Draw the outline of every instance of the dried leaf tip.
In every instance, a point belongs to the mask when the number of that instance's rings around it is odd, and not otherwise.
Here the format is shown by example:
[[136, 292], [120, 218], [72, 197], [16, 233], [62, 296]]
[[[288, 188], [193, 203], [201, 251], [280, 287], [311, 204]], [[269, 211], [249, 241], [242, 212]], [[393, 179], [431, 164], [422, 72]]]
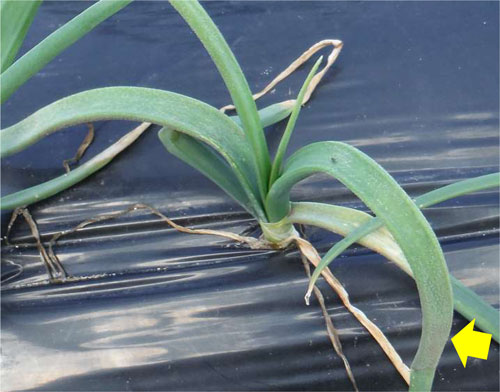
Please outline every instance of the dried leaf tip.
[[306, 305], [309, 306], [310, 304], [310, 299], [311, 293], [309, 290], [304, 297]]

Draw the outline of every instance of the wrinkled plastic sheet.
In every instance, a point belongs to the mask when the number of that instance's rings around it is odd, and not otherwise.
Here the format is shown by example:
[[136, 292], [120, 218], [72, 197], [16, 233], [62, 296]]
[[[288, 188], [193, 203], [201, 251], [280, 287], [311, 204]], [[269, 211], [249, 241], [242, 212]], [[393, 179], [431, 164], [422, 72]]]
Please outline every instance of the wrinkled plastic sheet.
[[[252, 251], [216, 237], [179, 234], [142, 210], [128, 216], [92, 226], [60, 241], [56, 251], [70, 274], [89, 279], [67, 284], [50, 284], [26, 224], [18, 224], [12, 238], [22, 245], [2, 247], [2, 390], [39, 390], [352, 390], [342, 363], [331, 347], [318, 304], [304, 305], [303, 297], [307, 282], [298, 251]], [[341, 140], [361, 149], [383, 165], [413, 197], [453, 181], [498, 171], [499, 81], [498, 3], [490, 2], [393, 2], [371, 3], [321, 2], [212, 2], [204, 4], [237, 56], [255, 92], [312, 44], [324, 38], [343, 39], [345, 46], [339, 58], [301, 114], [289, 150], [320, 140]], [[11, 97], [2, 109], [2, 127], [8, 126], [55, 100], [86, 89], [115, 85], [146, 86], [180, 92], [219, 107], [230, 102], [228, 94], [212, 63], [193, 34], [167, 2], [139, 2], [127, 7], [58, 57]], [[209, 180], [166, 153], [152, 128], [106, 168], [68, 191], [30, 207], [44, 239], [93, 216], [120, 210], [136, 202], [151, 204], [183, 225], [235, 231], [253, 230], [255, 222]], [[439, 237], [451, 272], [495, 307], [499, 307], [498, 191], [486, 191], [440, 204], [424, 211]], [[418, 346], [421, 324], [418, 296], [413, 280], [380, 256], [360, 247], [352, 247], [331, 267], [353, 300], [383, 331], [409, 365]], [[407, 387], [372, 338], [344, 308], [326, 284], [320, 283], [328, 309], [361, 390], [403, 390]], [[63, 173], [61, 162], [72, 155], [87, 131], [84, 125], [59, 132], [2, 162], [2, 195], [45, 181]], [[439, 364], [434, 390], [499, 390], [498, 344], [492, 343], [487, 361], [470, 358], [464, 370], [450, 341]], [[293, 200], [310, 200], [365, 208], [353, 195], [329, 177], [315, 176], [294, 187]], [[43, 4], [21, 51], [29, 48], [89, 4], [77, 2], [47, 2]], [[134, 126], [126, 122], [100, 122], [96, 124], [96, 139], [85, 156], [84, 162]], [[305, 67], [260, 102], [259, 106], [294, 97], [309, 67]], [[321, 252], [340, 237], [309, 227], [305, 234]], [[270, 148], [276, 148], [285, 125], [281, 123], [267, 130]], [[452, 335], [468, 323], [455, 313]], [[10, 213], [2, 213], [2, 228], [4, 232]]]

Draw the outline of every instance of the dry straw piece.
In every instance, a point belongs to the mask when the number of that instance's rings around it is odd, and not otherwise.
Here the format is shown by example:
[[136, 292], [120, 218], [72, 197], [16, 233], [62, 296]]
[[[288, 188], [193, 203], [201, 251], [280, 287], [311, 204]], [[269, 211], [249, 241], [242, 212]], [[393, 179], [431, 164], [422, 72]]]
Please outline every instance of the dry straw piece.
[[[323, 69], [316, 74], [312, 79], [305, 94], [301, 104], [303, 105], [307, 103], [315, 89], [325, 74], [338, 57], [343, 46], [342, 41], [334, 39], [327, 39], [318, 42], [309, 48], [276, 77], [262, 90], [252, 96], [255, 101], [263, 96], [273, 89], [278, 84], [289, 76], [312, 57], [315, 53], [324, 48], [329, 46], [333, 46], [333, 50], [327, 58], [327, 62]], [[219, 110], [223, 112], [230, 110], [234, 110], [235, 106], [230, 104], [225, 106]], [[292, 106], [295, 100], [284, 101]]]

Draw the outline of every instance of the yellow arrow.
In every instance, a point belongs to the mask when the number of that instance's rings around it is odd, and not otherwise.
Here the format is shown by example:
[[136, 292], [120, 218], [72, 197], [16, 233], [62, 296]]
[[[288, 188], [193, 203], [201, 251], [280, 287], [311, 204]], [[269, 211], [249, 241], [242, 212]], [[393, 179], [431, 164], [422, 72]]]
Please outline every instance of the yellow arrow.
[[492, 335], [486, 333], [474, 331], [475, 318], [451, 339], [460, 358], [465, 369], [468, 356], [486, 360], [488, 357], [489, 348], [491, 341]]

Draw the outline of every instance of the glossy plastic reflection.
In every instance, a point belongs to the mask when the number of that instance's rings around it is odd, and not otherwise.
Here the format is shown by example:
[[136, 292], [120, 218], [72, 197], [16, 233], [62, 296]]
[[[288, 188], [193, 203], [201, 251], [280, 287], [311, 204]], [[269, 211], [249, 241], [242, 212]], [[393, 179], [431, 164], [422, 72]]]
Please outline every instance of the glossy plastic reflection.
[[[5, 390], [351, 390], [351, 385], [327, 338], [321, 313], [315, 302], [308, 308], [302, 302], [307, 283], [298, 253], [257, 252], [234, 246], [220, 239], [179, 234], [141, 211], [119, 220], [102, 223], [61, 241], [57, 251], [68, 272], [76, 276], [103, 276], [72, 284], [46, 285], [46, 274], [34, 247], [2, 247], [2, 385]], [[341, 38], [346, 44], [340, 58], [301, 114], [289, 151], [316, 140], [342, 140], [357, 146], [387, 168], [413, 196], [452, 181], [498, 171], [498, 3], [381, 3], [355, 4], [339, 2], [239, 3], [204, 3], [240, 61], [254, 91], [260, 89], [303, 50], [323, 38]], [[8, 126], [56, 99], [85, 89], [114, 85], [137, 85], [177, 91], [222, 107], [229, 97], [208, 56], [179, 16], [166, 2], [140, 2], [130, 5], [55, 60], [17, 92], [2, 108], [2, 127]], [[119, 210], [136, 202], [149, 203], [183, 224], [240, 232], [252, 226], [251, 218], [206, 179], [165, 152], [152, 128], [133, 146], [108, 167], [76, 187], [31, 208], [46, 236], [98, 214]], [[445, 203], [425, 211], [443, 244], [449, 266], [454, 275], [498, 308], [498, 192], [484, 192]], [[420, 333], [419, 303], [413, 281], [379, 256], [357, 247], [335, 262], [334, 272], [347, 288], [354, 303], [382, 328], [407, 363], [413, 358]], [[361, 390], [401, 390], [407, 387], [366, 331], [356, 322], [324, 284], [329, 309]], [[49, 179], [63, 172], [62, 160], [71, 157], [86, 132], [85, 125], [55, 135], [2, 162], [2, 193], [6, 194]], [[433, 388], [437, 390], [498, 390], [498, 345], [493, 342], [488, 361], [470, 359], [464, 370], [450, 342], [445, 351]], [[23, 47], [24, 51], [88, 5], [75, 2], [44, 3]], [[325, 177], [316, 177], [295, 188], [295, 199], [360, 205], [346, 190]], [[131, 123], [96, 123], [97, 136], [86, 159], [131, 129]], [[309, 67], [260, 102], [260, 106], [295, 96]], [[324, 252], [337, 237], [311, 228], [306, 232], [318, 249]], [[276, 148], [284, 124], [268, 130], [269, 146]], [[31, 240], [25, 224], [13, 234], [18, 241]], [[457, 315], [452, 334], [467, 324]], [[2, 214], [3, 231], [10, 216]]]

